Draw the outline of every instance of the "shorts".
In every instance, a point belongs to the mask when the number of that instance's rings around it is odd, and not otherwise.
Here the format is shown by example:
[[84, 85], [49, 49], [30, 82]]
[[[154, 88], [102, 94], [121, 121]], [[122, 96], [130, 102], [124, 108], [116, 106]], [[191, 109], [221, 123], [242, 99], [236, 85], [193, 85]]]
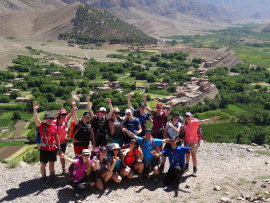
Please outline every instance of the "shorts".
[[106, 146], [107, 144], [106, 134], [104, 133], [105, 134], [101, 133], [103, 134], [96, 134], [95, 139], [96, 143], [96, 147], [102, 146]]
[[164, 137], [164, 133], [163, 132], [159, 133], [161, 132], [157, 133], [152, 133], [153, 138], [162, 139], [166, 138]]
[[114, 167], [113, 172], [113, 173], [117, 173], [120, 174], [120, 169], [122, 168], [121, 163], [118, 167]]
[[147, 168], [145, 164], [144, 166], [143, 174], [148, 174], [152, 171], [153, 171], [154, 168], [159, 166], [159, 161], [156, 159], [152, 161], [150, 166], [150, 164], [147, 165]]
[[65, 141], [63, 144], [60, 144], [61, 151], [64, 153], [65, 153], [67, 145]]
[[[184, 141], [184, 146], [186, 147], [190, 147], [188, 148], [193, 147], [196, 143], [198, 145], [198, 142], [190, 142]], [[196, 154], [198, 150], [198, 147], [193, 151], [192, 150], [191, 154]], [[190, 153], [190, 152], [189, 151], [189, 153]]]
[[44, 163], [42, 164], [47, 164], [49, 162], [56, 162], [57, 160], [57, 151], [56, 149], [52, 151], [48, 151], [41, 149], [40, 150], [40, 162]]
[[83, 149], [88, 149], [89, 146], [88, 145], [86, 146], [74, 146], [74, 150], [75, 156], [78, 156], [82, 154]]

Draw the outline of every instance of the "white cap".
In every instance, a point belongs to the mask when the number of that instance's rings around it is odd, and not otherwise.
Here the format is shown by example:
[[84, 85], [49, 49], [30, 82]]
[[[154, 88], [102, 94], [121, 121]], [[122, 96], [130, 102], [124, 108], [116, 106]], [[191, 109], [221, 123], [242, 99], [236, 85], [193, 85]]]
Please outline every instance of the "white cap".
[[100, 107], [100, 110], [98, 111], [105, 111], [106, 113], [106, 108], [104, 107]]
[[132, 113], [130, 109], [126, 109], [125, 112], [125, 114], [130, 113]]

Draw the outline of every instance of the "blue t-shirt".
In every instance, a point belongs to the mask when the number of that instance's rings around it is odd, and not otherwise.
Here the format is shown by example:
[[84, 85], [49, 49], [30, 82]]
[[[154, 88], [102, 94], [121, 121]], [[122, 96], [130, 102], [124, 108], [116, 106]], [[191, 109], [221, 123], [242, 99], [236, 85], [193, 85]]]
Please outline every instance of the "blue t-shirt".
[[[115, 167], [119, 167], [119, 166], [121, 163], [121, 159], [120, 157], [119, 161], [116, 162]], [[112, 156], [109, 152], [108, 157], [108, 158], [112, 158]], [[121, 156], [122, 154], [121, 149], [120, 151]]]
[[[127, 129], [129, 131], [135, 134], [135, 135], [137, 134], [133, 132], [137, 130], [135, 129], [138, 129], [138, 125], [139, 125], [141, 124], [139, 120], [136, 121], [135, 117], [133, 120], [133, 121], [130, 122], [129, 120], [129, 123], [127, 119], [123, 124]], [[131, 138], [128, 134], [127, 136], [130, 138]]]
[[174, 166], [178, 166], [182, 165], [185, 166], [185, 154], [189, 152], [189, 148], [187, 147], [185, 147], [177, 146], [176, 149], [172, 149], [171, 145], [170, 147], [166, 149], [163, 151], [162, 152], [163, 155], [169, 157], [170, 167], [169, 169], [172, 169], [176, 167]]
[[139, 112], [137, 112], [139, 111], [134, 109], [134, 113], [133, 116], [137, 118], [137, 114], [139, 114], [139, 120], [141, 124], [141, 127], [144, 128], [145, 128], [145, 123], [148, 119], [149, 121], [150, 115], [146, 112], [142, 115], [141, 116]]
[[[103, 163], [99, 163], [100, 167], [100, 169], [97, 169], [96, 172], [99, 173], [103, 171], [106, 165], [102, 162]], [[96, 159], [100, 159], [96, 156], [94, 156], [93, 159], [98, 160]], [[110, 162], [109, 158], [108, 160], [108, 164]]]
[[[154, 139], [152, 138], [148, 141], [145, 140], [143, 149], [142, 150], [144, 157], [144, 159], [148, 159], [148, 160], [153, 158], [154, 157], [151, 153], [153, 150], [151, 142], [151, 139], [155, 140], [154, 141], [154, 147], [156, 148], [157, 146], [161, 146], [162, 144], [162, 140], [160, 139]], [[138, 137], [138, 143], [142, 148], [142, 140], [145, 138]], [[143, 161], [145, 165], [147, 162], [147, 161]], [[154, 161], [154, 160], [155, 159], [151, 160]]]

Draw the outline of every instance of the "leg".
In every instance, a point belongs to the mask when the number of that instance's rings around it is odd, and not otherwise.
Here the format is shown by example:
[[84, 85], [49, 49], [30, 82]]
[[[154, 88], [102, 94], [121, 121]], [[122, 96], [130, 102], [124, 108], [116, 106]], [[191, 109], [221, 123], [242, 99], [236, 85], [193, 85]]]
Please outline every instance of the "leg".
[[97, 183], [95, 183], [95, 187], [99, 190], [101, 191], [105, 188], [103, 188], [103, 184], [101, 178], [98, 178], [97, 181]]
[[141, 162], [137, 162], [134, 166], [134, 170], [138, 170], [138, 173], [141, 174], [142, 173], [144, 168], [144, 164]]
[[126, 176], [130, 179], [134, 178], [132, 177], [134, 176], [130, 176], [131, 171], [132, 173], [131, 168], [121, 168], [120, 173], [120, 174], [122, 177]]
[[183, 167], [179, 166], [177, 166], [173, 169], [174, 175], [175, 185], [178, 189], [178, 187], [181, 181], [181, 179], [183, 175], [184, 171]]
[[82, 183], [78, 182], [74, 182], [74, 189], [78, 191], [79, 192], [84, 192], [85, 188], [85, 187]]
[[41, 164], [40, 170], [43, 177], [44, 175], [46, 178], [46, 167], [47, 163], [40, 162]]
[[165, 185], [169, 185], [173, 182], [174, 178], [174, 174], [172, 169], [169, 169], [163, 181], [163, 182]]
[[193, 166], [194, 167], [198, 166], [197, 165], [197, 160], [196, 153], [194, 153], [193, 155], [192, 153]]
[[120, 183], [122, 180], [121, 176], [117, 173], [113, 173], [112, 178], [116, 183]]
[[49, 168], [50, 174], [55, 174], [54, 165], [55, 162], [53, 162], [49, 161]]
[[101, 177], [104, 178], [104, 182], [108, 182], [111, 177], [112, 177], [113, 173], [111, 171], [107, 170], [106, 170], [102, 173]]
[[159, 170], [158, 166], [155, 166], [153, 169], [153, 173], [154, 171], [153, 175], [155, 176], [159, 175]]

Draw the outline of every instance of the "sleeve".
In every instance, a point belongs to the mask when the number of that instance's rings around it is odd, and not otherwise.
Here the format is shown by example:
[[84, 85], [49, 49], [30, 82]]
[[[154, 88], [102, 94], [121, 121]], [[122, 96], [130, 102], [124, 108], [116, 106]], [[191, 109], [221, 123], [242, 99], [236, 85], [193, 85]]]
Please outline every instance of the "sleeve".
[[42, 121], [40, 127], [38, 127], [40, 134], [41, 137], [44, 129], [44, 127], [45, 125]]
[[135, 155], [138, 155], [139, 153], [139, 151], [136, 147], [135, 151]]
[[161, 146], [162, 144], [162, 140], [160, 139], [154, 139], [154, 143], [155, 149], [157, 146]]
[[185, 154], [189, 153], [189, 149], [191, 148], [188, 147], [182, 147], [183, 150]]
[[198, 126], [197, 122], [198, 124], [198, 120], [193, 120], [192, 123], [196, 125], [197, 126]]
[[126, 128], [127, 122], [128, 121], [124, 121], [123, 126], [125, 126]]
[[146, 120], [149, 120], [150, 118], [150, 116], [147, 112], [146, 114]]
[[168, 156], [167, 149], [165, 149], [165, 150], [161, 152], [164, 156]]
[[143, 138], [137, 136], [138, 140], [139, 141], [137, 141], [140, 146], [142, 146], [142, 142]]
[[169, 122], [167, 122], [166, 125], [166, 127], [169, 127]]
[[137, 126], [141, 124], [138, 118], [137, 121]]
[[65, 122], [68, 122], [68, 116], [65, 117]]
[[112, 155], [110, 154], [107, 155], [108, 158], [112, 158]]
[[134, 111], [133, 116], [136, 117], [137, 115], [138, 110], [134, 109]]
[[93, 165], [95, 163], [91, 160], [90, 159], [90, 164]]

